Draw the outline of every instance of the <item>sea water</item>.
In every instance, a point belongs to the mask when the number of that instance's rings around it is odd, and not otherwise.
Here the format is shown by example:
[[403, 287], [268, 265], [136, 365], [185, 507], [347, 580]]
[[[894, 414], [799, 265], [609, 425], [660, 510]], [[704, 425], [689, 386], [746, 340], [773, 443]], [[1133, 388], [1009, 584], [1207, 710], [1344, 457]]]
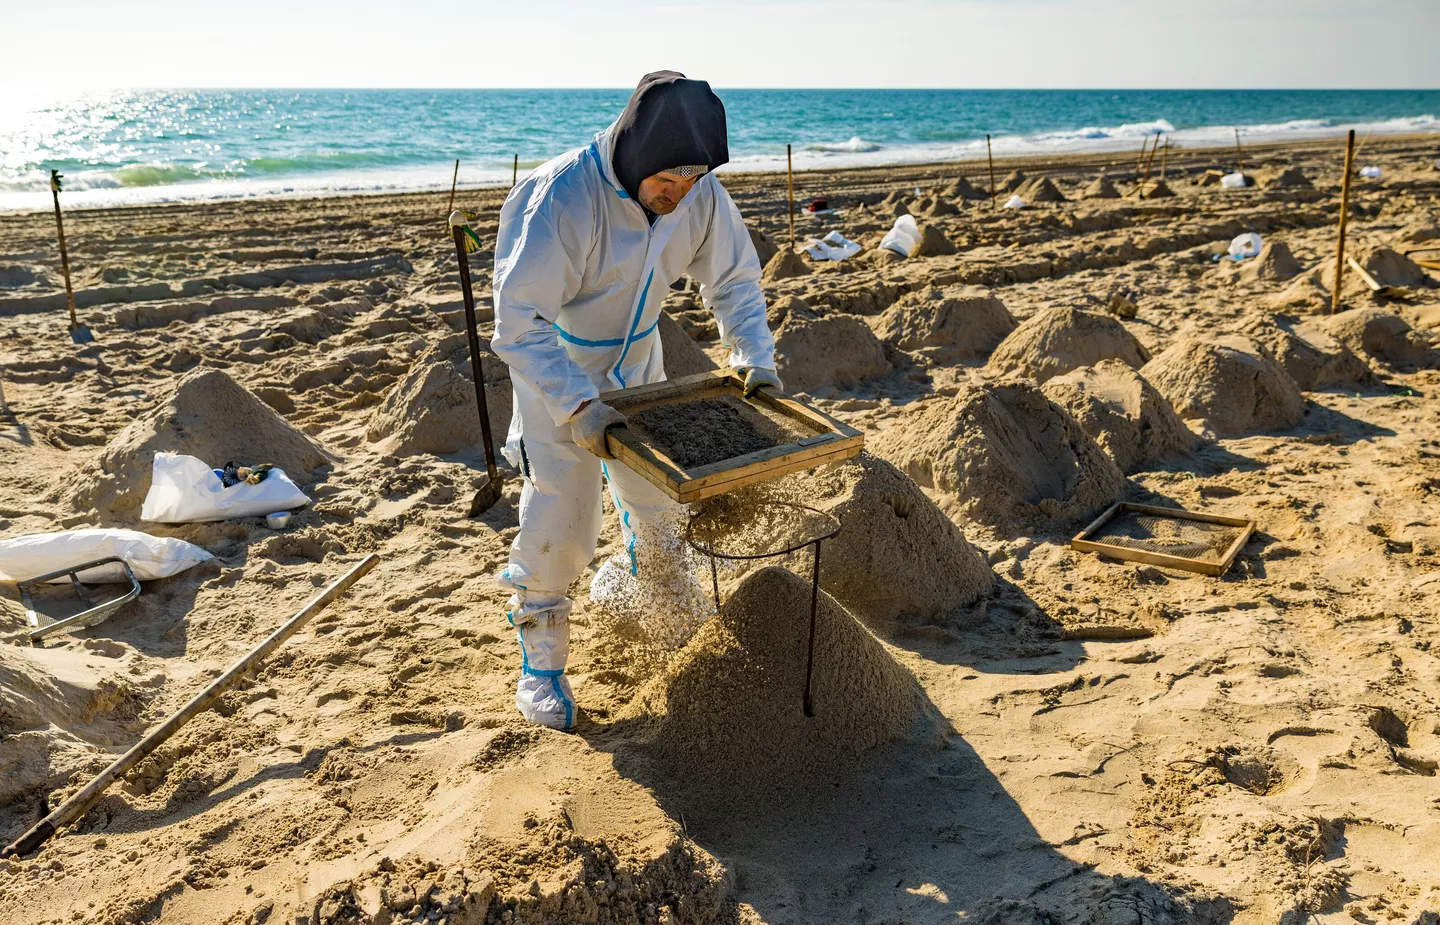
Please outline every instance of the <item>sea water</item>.
[[[522, 172], [587, 141], [622, 112], [629, 90], [208, 90], [117, 91], [30, 102], [10, 100], [0, 107], [0, 210], [48, 208], [48, 169], [65, 174], [66, 204], [71, 207], [230, 198], [448, 189], [455, 159], [460, 159], [460, 184], [509, 184], [515, 155]], [[1237, 127], [1244, 142], [1326, 137], [1353, 127], [1363, 134], [1440, 133], [1440, 91], [850, 90], [717, 90], [727, 108], [731, 161], [727, 169], [784, 170], [786, 143], [792, 144], [796, 169], [943, 161], [984, 157], [987, 131], [998, 156], [1136, 149], [1146, 136], [1165, 132], [1177, 146], [1232, 145]]]

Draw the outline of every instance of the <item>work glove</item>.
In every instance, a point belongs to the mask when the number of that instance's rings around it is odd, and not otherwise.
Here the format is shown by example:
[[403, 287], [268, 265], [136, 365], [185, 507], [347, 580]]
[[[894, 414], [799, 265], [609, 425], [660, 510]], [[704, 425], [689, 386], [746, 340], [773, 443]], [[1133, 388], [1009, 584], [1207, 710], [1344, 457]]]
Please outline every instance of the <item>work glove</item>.
[[627, 419], [623, 414], [599, 400], [591, 400], [571, 419], [570, 426], [572, 440], [578, 445], [594, 455], [604, 459], [615, 459], [606, 444], [605, 431], [612, 426], [625, 426]]
[[481, 248], [482, 244], [478, 235], [473, 229], [470, 223], [478, 220], [478, 214], [468, 210], [453, 210], [449, 217], [448, 222], [450, 229], [459, 228], [463, 231], [466, 254], [474, 254]]
[[778, 392], [783, 392], [783, 385], [775, 370], [758, 367], [749, 367], [745, 372], [743, 391], [745, 397], [750, 397], [759, 389], [768, 387]]

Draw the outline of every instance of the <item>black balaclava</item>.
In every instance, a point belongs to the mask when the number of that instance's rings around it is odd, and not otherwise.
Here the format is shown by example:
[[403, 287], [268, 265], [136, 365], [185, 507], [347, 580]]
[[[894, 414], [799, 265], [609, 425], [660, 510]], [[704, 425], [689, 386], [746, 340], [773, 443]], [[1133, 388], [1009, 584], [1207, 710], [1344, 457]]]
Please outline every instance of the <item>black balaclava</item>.
[[638, 190], [642, 180], [664, 170], [680, 166], [705, 165], [712, 170], [728, 161], [727, 133], [724, 106], [706, 81], [688, 79], [675, 71], [658, 71], [643, 76], [617, 123], [613, 143], [612, 166], [623, 188], [638, 203]]

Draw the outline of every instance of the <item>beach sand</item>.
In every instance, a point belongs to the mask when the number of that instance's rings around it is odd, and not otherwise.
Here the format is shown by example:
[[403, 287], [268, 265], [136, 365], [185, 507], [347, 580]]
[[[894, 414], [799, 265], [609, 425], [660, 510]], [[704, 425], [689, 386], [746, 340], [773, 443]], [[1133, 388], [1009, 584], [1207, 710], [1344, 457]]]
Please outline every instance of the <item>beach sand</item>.
[[[1349, 271], [1343, 316], [1327, 318], [1343, 145], [1331, 142], [1247, 148], [1243, 191], [1198, 183], [1207, 168], [1232, 169], [1234, 151], [1170, 151], [1164, 198], [1079, 198], [1103, 172], [1122, 195], [1136, 186], [1135, 154], [996, 163], [997, 182], [1017, 167], [1068, 198], [1008, 211], [957, 195], [956, 179], [989, 190], [983, 162], [797, 174], [797, 200], [825, 197], [840, 215], [797, 217], [799, 243], [835, 228], [868, 247], [859, 257], [765, 283], [782, 352], [815, 405], [865, 432], [876, 461], [808, 497], [850, 503], [852, 532], [925, 554], [869, 556], [847, 533], [826, 568], [880, 561], [895, 574], [826, 578], [839, 601], [855, 600], [865, 628], [825, 599], [815, 721], [801, 717], [797, 680], [807, 597], [776, 573], [721, 573], [728, 608], [657, 674], [578, 592], [571, 671], [584, 719], [573, 736], [527, 726], [512, 706], [518, 659], [495, 574], [516, 531], [517, 477], [482, 518], [465, 518], [482, 467], [460, 344], [460, 300], [443, 194], [232, 202], [68, 212], [65, 231], [90, 346], [70, 343], [50, 213], [0, 216], [0, 379], [13, 416], [0, 420], [0, 537], [94, 525], [141, 527], [201, 544], [216, 560], [160, 582], [101, 625], [30, 647], [14, 585], [0, 585], [0, 844], [10, 841], [366, 553], [384, 561], [241, 686], [175, 737], [34, 858], [0, 861], [0, 923], [668, 922], [827, 923], [1435, 923], [1440, 902], [1440, 540], [1440, 274], [1423, 271], [1380, 300]], [[310, 439], [249, 408], [260, 463], [283, 433], [314, 503], [278, 532], [252, 520], [170, 527], [135, 523], [144, 478], [100, 471], [108, 448], [135, 447], [180, 384], [200, 369], [219, 369]], [[1222, 579], [1075, 553], [1068, 540], [1099, 509], [1119, 498], [1256, 520], [1257, 532]], [[1440, 242], [1440, 183], [1434, 138], [1370, 140], [1362, 159], [1385, 173], [1354, 184], [1350, 253], [1379, 273], [1411, 272], [1384, 252]], [[783, 176], [725, 176], [747, 223], [783, 248], [788, 233]], [[947, 253], [893, 260], [873, 250], [903, 204]], [[714, 361], [724, 354], [695, 292], [673, 292], [665, 309]], [[1253, 266], [1212, 258], [1246, 230], [1285, 244], [1300, 272], [1273, 251]], [[502, 190], [461, 191], [491, 245]], [[894, 613], [872, 588], [911, 580], [925, 612]], [[965, 585], [949, 599], [928, 558], [941, 550]], [[491, 252], [472, 260], [487, 332]], [[205, 446], [203, 399], [182, 438]], [[622, 548], [611, 517], [594, 565]], [[506, 370], [492, 361], [484, 374], [503, 406]]]

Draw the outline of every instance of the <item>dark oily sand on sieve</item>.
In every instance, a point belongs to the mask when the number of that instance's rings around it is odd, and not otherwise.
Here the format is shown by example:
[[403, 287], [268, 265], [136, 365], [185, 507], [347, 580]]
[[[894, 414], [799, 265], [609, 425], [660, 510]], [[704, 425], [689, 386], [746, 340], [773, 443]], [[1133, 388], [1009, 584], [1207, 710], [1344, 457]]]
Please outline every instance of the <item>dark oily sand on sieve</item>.
[[812, 435], [773, 418], [734, 395], [727, 394], [690, 400], [661, 403], [628, 415], [628, 426], [638, 436], [662, 450], [681, 467], [688, 469], [720, 462], [754, 452], [792, 443]]

